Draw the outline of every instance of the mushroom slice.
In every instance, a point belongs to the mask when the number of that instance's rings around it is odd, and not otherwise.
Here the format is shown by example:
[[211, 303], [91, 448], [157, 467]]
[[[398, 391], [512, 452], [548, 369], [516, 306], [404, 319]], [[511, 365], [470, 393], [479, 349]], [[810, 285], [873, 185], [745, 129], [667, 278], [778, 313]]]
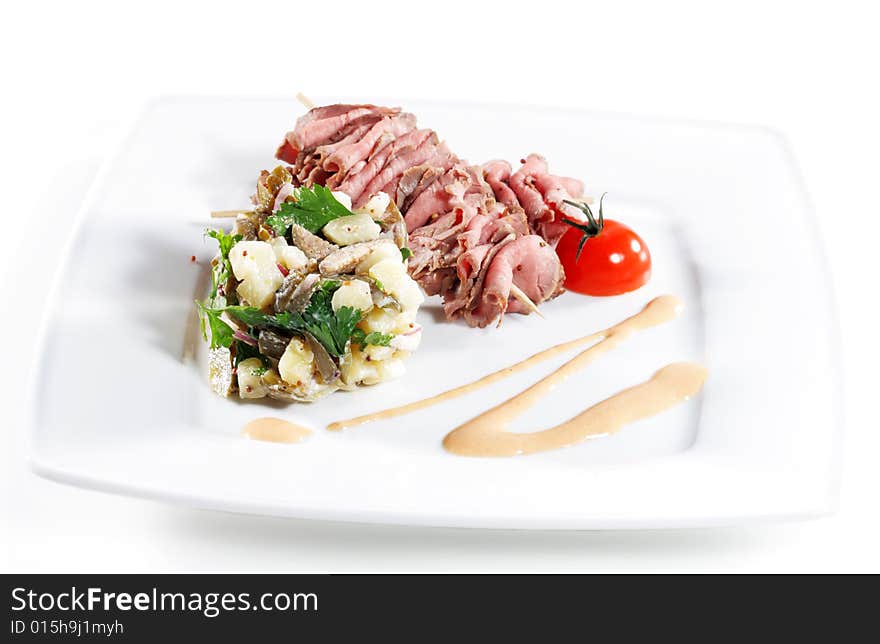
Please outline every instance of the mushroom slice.
[[383, 237], [390, 237], [399, 248], [403, 248], [408, 246], [408, 236], [405, 221], [396, 204], [391, 201], [380, 219], [376, 220], [383, 229]]
[[264, 329], [259, 332], [258, 343], [258, 348], [261, 354], [270, 358], [277, 360], [283, 355], [290, 340], [290, 336], [286, 336], [271, 330]]
[[278, 313], [284, 311], [296, 313], [301, 312], [309, 303], [312, 293], [322, 278], [316, 273], [310, 273], [303, 278], [292, 291], [283, 295], [284, 284], [276, 296], [275, 308]]
[[347, 246], [335, 251], [326, 257], [320, 262], [319, 267], [320, 272], [324, 275], [337, 275], [352, 272], [360, 262], [367, 258], [374, 249], [385, 244], [394, 243], [387, 239], [377, 239], [371, 241], [358, 243]]
[[276, 312], [281, 312], [285, 311], [297, 288], [306, 276], [306, 272], [293, 270], [289, 272], [276, 292], [275, 299], [274, 308]]
[[239, 215], [236, 219], [232, 232], [234, 234], [241, 235], [243, 240], [248, 241], [257, 240], [258, 226], [250, 217], [243, 215]]
[[400, 303], [392, 296], [386, 293], [377, 287], [375, 283], [371, 283], [371, 296], [374, 307], [381, 308], [392, 308], [398, 311], [402, 310]]
[[290, 228], [290, 232], [293, 245], [299, 248], [309, 258], [319, 261], [323, 259], [338, 249], [337, 246], [312, 233], [303, 227], [297, 224], [293, 224]]
[[320, 342], [311, 334], [306, 332], [303, 335], [315, 358], [315, 364], [322, 379], [325, 384], [331, 384], [339, 378], [340, 371], [336, 363]]
[[256, 194], [253, 198], [258, 210], [269, 215], [273, 210], [276, 197], [279, 191], [284, 184], [289, 184], [294, 180], [288, 169], [283, 166], [277, 166], [271, 173], [265, 170], [261, 172], [257, 182], [256, 190]]

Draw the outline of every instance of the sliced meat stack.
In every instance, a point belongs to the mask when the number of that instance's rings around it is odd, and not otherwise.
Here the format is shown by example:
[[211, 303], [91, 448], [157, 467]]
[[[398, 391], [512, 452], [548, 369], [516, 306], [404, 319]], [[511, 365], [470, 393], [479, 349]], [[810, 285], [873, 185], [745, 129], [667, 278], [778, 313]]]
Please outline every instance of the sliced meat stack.
[[451, 319], [462, 318], [471, 326], [483, 327], [501, 320], [505, 312], [531, 313], [526, 297], [537, 305], [563, 292], [564, 272], [553, 248], [568, 227], [560, 219], [562, 214], [574, 220], [583, 220], [583, 213], [563, 202], [583, 195], [582, 182], [549, 174], [546, 159], [536, 154], [529, 155], [515, 173], [507, 161], [493, 161], [482, 166], [471, 166], [451, 152], [432, 129], [417, 129], [415, 116], [397, 109], [364, 104], [318, 106], [298, 119], [294, 130], [288, 133], [275, 156], [291, 165], [290, 171], [298, 185], [320, 184], [349, 195], [355, 207], [364, 205], [375, 193], [386, 192], [396, 203], [406, 222], [412, 254], [408, 270], [429, 295], [441, 294], [446, 315]]

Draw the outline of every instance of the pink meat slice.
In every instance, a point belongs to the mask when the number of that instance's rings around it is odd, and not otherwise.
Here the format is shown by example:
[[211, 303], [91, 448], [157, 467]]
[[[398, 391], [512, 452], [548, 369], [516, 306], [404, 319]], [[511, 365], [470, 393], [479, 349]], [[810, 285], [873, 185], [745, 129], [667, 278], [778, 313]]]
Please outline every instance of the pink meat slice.
[[364, 165], [355, 172], [353, 167], [343, 182], [338, 184], [337, 189], [342, 191], [349, 195], [355, 203], [366, 187], [383, 169], [388, 161], [394, 157], [397, 152], [407, 147], [417, 147], [434, 134], [432, 130], [412, 130], [397, 138], [391, 135], [386, 135], [379, 138], [376, 147], [383, 146], [370, 156]]
[[285, 138], [275, 153], [275, 157], [280, 160], [290, 164], [295, 164], [299, 151]]
[[575, 197], [581, 197], [584, 192], [584, 183], [576, 178], [566, 177], [558, 177], [563, 186], [568, 192], [570, 194]]
[[401, 176], [397, 184], [397, 189], [394, 194], [390, 195], [401, 210], [405, 210], [408, 200], [422, 182], [430, 179], [433, 174], [436, 177], [438, 169], [433, 167], [428, 163], [424, 163], [407, 169]]
[[573, 195], [567, 190], [560, 177], [547, 173], [543, 173], [532, 176], [532, 185], [541, 193], [544, 203], [558, 209], [564, 205], [564, 200], [569, 200], [581, 194]]
[[[337, 104], [326, 106], [316, 107], [297, 119], [294, 130], [288, 132], [276, 152], [276, 158], [296, 165], [298, 156], [300, 160], [298, 171], [302, 165], [302, 157], [323, 142], [330, 142], [340, 139], [349, 132], [352, 124], [358, 124], [369, 118], [377, 120], [390, 109], [394, 112], [394, 108], [380, 108], [368, 105], [351, 105]], [[311, 145], [302, 145], [309, 136], [320, 136], [321, 131], [326, 134], [326, 141], [308, 141]]]
[[511, 175], [512, 169], [509, 163], [503, 160], [494, 160], [483, 165], [484, 175], [485, 179], [492, 189], [496, 200], [508, 206], [519, 206], [519, 202], [514, 192], [510, 187], [508, 183]]
[[480, 326], [487, 326], [508, 311], [522, 313], [528, 312], [518, 300], [510, 298], [511, 284], [515, 284], [537, 305], [561, 293], [564, 280], [564, 272], [557, 256], [551, 245], [538, 235], [527, 235], [519, 238], [505, 245], [493, 258], [487, 272], [480, 301], [470, 316]]
[[405, 219], [408, 231], [412, 232], [426, 225], [431, 218], [446, 213], [451, 209], [450, 202], [451, 194], [446, 190], [457, 181], [463, 180], [467, 176], [458, 165], [455, 165], [432, 183], [414, 200], [405, 213]]
[[418, 182], [410, 192], [408, 188], [400, 189], [398, 194], [400, 206], [402, 212], [407, 212], [416, 199], [432, 184], [441, 177], [458, 162], [458, 158], [454, 154], [450, 153], [442, 157], [438, 157], [425, 163], [426, 171], [420, 174]]
[[366, 185], [355, 205], [360, 207], [373, 195], [380, 191], [384, 191], [389, 194], [396, 192], [397, 183], [404, 172], [408, 169], [438, 155], [448, 154], [448, 149], [444, 144], [439, 142], [436, 133], [428, 129], [428, 136], [418, 144], [410, 147], [403, 148], [390, 156], [382, 170]]
[[319, 146], [314, 150], [313, 155], [327, 172], [334, 172], [334, 168], [328, 167], [327, 159], [343, 148], [361, 141], [368, 132], [378, 124], [390, 118], [371, 114], [354, 121], [348, 127], [341, 130], [335, 136], [331, 137], [331, 142]]
[[403, 113], [383, 118], [377, 122], [359, 138], [346, 142], [345, 146], [340, 146], [331, 154], [327, 156], [323, 163], [324, 169], [332, 173], [338, 173], [343, 177], [353, 166], [367, 158], [373, 150], [380, 138], [389, 136], [395, 138], [415, 129], [416, 120], [414, 115], [409, 113]]
[[348, 193], [358, 207], [379, 190], [393, 197], [403, 215], [409, 232], [410, 273], [429, 294], [441, 294], [448, 318], [462, 318], [472, 326], [487, 326], [509, 312], [529, 313], [519, 301], [509, 295], [513, 283], [538, 305], [561, 292], [564, 273], [553, 246], [569, 228], [562, 218], [583, 219], [580, 211], [564, 202], [583, 195], [583, 184], [576, 179], [552, 175], [543, 156], [530, 153], [515, 173], [508, 162], [496, 159], [481, 166], [469, 166], [449, 151], [432, 130], [416, 129], [416, 117], [399, 109], [365, 105], [334, 105], [316, 108], [300, 118], [278, 150], [277, 157], [291, 164], [294, 183], [319, 184]]
[[468, 222], [464, 231], [458, 238], [458, 242], [463, 251], [485, 244], [494, 229], [495, 219], [488, 214], [481, 213], [471, 218]]
[[363, 136], [375, 122], [383, 118], [377, 115], [371, 114], [355, 120], [348, 124], [330, 137], [327, 142], [310, 151], [304, 151], [299, 153], [294, 164], [295, 174], [300, 182], [306, 184], [310, 182], [310, 177], [317, 176], [329, 177], [331, 173], [324, 171], [321, 166], [324, 158], [340, 146], [351, 140], [356, 140]]
[[489, 252], [494, 246], [494, 244], [487, 243], [475, 247], [462, 254], [459, 258], [456, 267], [456, 271], [460, 281], [464, 283], [476, 276], [482, 264]]
[[295, 125], [295, 129], [298, 127], [302, 127], [313, 121], [338, 116], [344, 114], [356, 108], [371, 107], [367, 104], [332, 104], [324, 106], [318, 106], [313, 108], [298, 118]]
[[414, 199], [429, 185], [451, 167], [457, 160], [454, 154], [450, 152], [445, 144], [436, 148], [434, 155], [421, 164], [406, 169], [397, 179], [386, 186], [389, 190], [385, 190], [403, 212], [407, 210]]
[[460, 255], [456, 264], [456, 275], [458, 282], [454, 292], [445, 295], [443, 305], [445, 314], [451, 319], [457, 317], [471, 305], [476, 283], [480, 275], [480, 271], [487, 258], [492, 252], [496, 245], [487, 243], [468, 250]]
[[409, 237], [409, 246], [413, 254], [410, 260], [409, 266], [411, 276], [417, 280], [428, 279], [430, 273], [439, 269], [454, 268], [461, 250], [457, 240], [465, 225], [460, 212], [452, 210], [439, 217], [432, 223], [416, 230]]
[[298, 150], [310, 150], [327, 141], [354, 120], [370, 115], [389, 116], [400, 112], [400, 108], [389, 108], [365, 104], [363, 105], [344, 105], [328, 106], [324, 108], [315, 108], [299, 119], [293, 131], [287, 134], [286, 139], [290, 145]]
[[515, 194], [519, 203], [524, 210], [529, 220], [530, 224], [534, 227], [537, 222], [546, 219], [548, 214], [548, 208], [544, 202], [542, 194], [535, 188], [532, 182], [535, 175], [547, 173], [547, 164], [545, 159], [538, 154], [530, 154], [523, 162], [522, 166], [509, 178], [509, 185]]

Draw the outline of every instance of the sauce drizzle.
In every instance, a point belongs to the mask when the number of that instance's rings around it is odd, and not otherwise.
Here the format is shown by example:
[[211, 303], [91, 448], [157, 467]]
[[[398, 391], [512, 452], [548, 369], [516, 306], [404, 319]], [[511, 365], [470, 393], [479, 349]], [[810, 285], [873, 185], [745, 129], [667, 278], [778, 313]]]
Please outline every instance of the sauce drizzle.
[[601, 355], [617, 346], [634, 333], [672, 320], [681, 312], [682, 302], [669, 294], [652, 299], [639, 313], [608, 329], [551, 347], [517, 363], [472, 382], [424, 399], [389, 409], [330, 424], [327, 428], [334, 431], [367, 423], [399, 416], [461, 396], [522, 371], [568, 350], [586, 345], [591, 345], [554, 372], [520, 393], [453, 430], [443, 441], [446, 449], [456, 454], [474, 456], [505, 456], [530, 453], [562, 447], [588, 438], [611, 434], [630, 422], [658, 413], [690, 397], [699, 391], [708, 373], [703, 367], [692, 363], [676, 363], [659, 370], [649, 381], [623, 391], [595, 405], [568, 421], [547, 430], [528, 433], [513, 433], [506, 431], [511, 422], [571, 375], [585, 367]]
[[282, 419], [270, 417], [263, 417], [249, 422], [242, 429], [242, 435], [250, 439], [255, 440], [279, 443], [298, 443], [313, 433], [307, 428]]
[[567, 446], [589, 438], [609, 435], [630, 422], [658, 413], [690, 397], [700, 390], [707, 375], [703, 366], [690, 363], [674, 363], [658, 371], [649, 381], [623, 391], [593, 406], [571, 419], [547, 430], [527, 433], [514, 433], [506, 431], [512, 421], [530, 408], [562, 382], [620, 344], [635, 332], [661, 324], [675, 318], [683, 308], [679, 299], [672, 296], [661, 296], [649, 302], [641, 312], [598, 334], [600, 340], [571, 359], [557, 370], [508, 400], [461, 425], [445, 437], [443, 444], [448, 451], [463, 456], [508, 456], [533, 453]]
[[[443, 444], [448, 451], [461, 456], [510, 456], [534, 453], [568, 446], [590, 438], [596, 438], [612, 434], [628, 423], [659, 413], [699, 392], [707, 375], [706, 369], [698, 364], [681, 362], [671, 364], [657, 371], [652, 378], [645, 382], [620, 392], [587, 409], [571, 419], [546, 430], [527, 433], [513, 433], [506, 430], [512, 420], [521, 414], [565, 376], [558, 377], [559, 371], [549, 376], [518, 395], [458, 427], [445, 437]], [[569, 362], [566, 367], [584, 357], [584, 352]]]

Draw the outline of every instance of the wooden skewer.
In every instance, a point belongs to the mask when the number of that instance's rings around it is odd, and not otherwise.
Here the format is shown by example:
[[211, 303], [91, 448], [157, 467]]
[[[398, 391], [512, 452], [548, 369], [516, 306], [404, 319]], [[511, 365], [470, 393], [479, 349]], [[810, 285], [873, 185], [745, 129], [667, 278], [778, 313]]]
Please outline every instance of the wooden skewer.
[[528, 308], [532, 312], [536, 314], [543, 319], [545, 319], [545, 317], [538, 308], [536, 304], [518, 287], [515, 284], [511, 283], [510, 294], [512, 296]]
[[296, 94], [297, 100], [305, 107], [308, 109], [312, 109], [317, 105], [306, 96], [301, 92]]
[[211, 212], [211, 218], [234, 218], [241, 214], [249, 214], [251, 211], [239, 209], [240, 210], [220, 210]]

